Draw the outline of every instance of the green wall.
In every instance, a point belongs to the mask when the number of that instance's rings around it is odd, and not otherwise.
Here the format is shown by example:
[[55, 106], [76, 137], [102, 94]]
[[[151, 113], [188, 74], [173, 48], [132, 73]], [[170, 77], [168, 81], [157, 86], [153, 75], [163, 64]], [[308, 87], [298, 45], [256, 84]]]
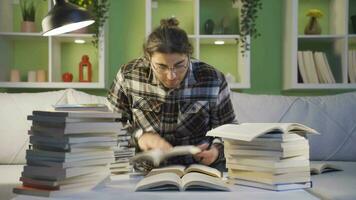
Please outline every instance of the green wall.
[[[242, 92], [258, 94], [274, 94], [297, 95], [317, 95], [332, 94], [350, 91], [351, 90], [327, 90], [283, 91], [282, 57], [283, 31], [283, 0], [262, 0], [263, 5], [263, 9], [259, 14], [257, 25], [258, 29], [262, 36], [252, 40], [251, 51], [251, 89], [239, 90]], [[132, 59], [142, 55], [142, 47], [145, 37], [145, 0], [111, 0], [111, 10], [109, 18], [109, 36], [108, 43], [109, 47], [108, 76], [108, 84], [112, 81], [115, 76], [117, 71], [121, 65]], [[83, 90], [83, 91], [99, 95], [106, 95], [106, 90]], [[36, 89], [27, 90], [23, 89], [7, 89], [10, 92], [45, 91]]]

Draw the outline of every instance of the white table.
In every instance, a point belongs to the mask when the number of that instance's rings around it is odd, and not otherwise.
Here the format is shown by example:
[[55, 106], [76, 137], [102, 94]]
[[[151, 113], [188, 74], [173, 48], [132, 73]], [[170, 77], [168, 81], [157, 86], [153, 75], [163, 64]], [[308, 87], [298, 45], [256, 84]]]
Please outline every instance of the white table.
[[[306, 191], [302, 190], [297, 190], [278, 192], [271, 191], [240, 186], [231, 186], [232, 192], [223, 192], [209, 191], [199, 192], [195, 191], [179, 192], [174, 191], [164, 192], [134, 192], [134, 188], [139, 179], [135, 178], [131, 178], [127, 175], [112, 176], [112, 181], [106, 185], [98, 187], [92, 191], [75, 194], [69, 197], [51, 198], [49, 199], [65, 200], [83, 199], [90, 200], [131, 200], [135, 199], [154, 200], [186, 200], [190, 199], [199, 200], [210, 200], [249, 199], [268, 199], [279, 200], [277, 199], [298, 200], [302, 199], [305, 200], [319, 199]], [[48, 198], [25, 196], [20, 195], [12, 200], [37, 200], [48, 199]]]

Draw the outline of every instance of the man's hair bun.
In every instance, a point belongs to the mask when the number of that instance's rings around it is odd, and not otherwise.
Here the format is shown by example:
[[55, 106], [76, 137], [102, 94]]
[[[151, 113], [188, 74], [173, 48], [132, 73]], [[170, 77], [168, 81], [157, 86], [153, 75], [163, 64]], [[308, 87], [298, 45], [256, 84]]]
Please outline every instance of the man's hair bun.
[[165, 27], [178, 27], [179, 23], [179, 22], [176, 18], [172, 17], [172, 18], [165, 19], [161, 19], [160, 24], [162, 28]]

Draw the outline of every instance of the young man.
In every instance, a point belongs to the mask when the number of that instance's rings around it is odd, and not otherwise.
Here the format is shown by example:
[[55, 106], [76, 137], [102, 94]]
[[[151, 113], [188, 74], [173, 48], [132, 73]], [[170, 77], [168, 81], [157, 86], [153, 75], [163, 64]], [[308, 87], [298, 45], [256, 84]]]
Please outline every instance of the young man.
[[[192, 59], [191, 55], [193, 51], [192, 46], [189, 42], [186, 32], [178, 27], [178, 21], [173, 18], [161, 21], [161, 26], [155, 29], [149, 36], [144, 46], [145, 57], [136, 59], [121, 67], [108, 94], [108, 99], [114, 110], [123, 112], [133, 129], [133, 140], [137, 148], [141, 151], [145, 151], [158, 148], [165, 150], [169, 149], [173, 146], [184, 145], [196, 145], [201, 148], [202, 152], [193, 156], [176, 157], [169, 160], [167, 164], [186, 164], [199, 163], [215, 167], [221, 170], [225, 168], [225, 161], [222, 141], [218, 138], [205, 137], [206, 132], [213, 128], [233, 121], [235, 117], [230, 98], [229, 88], [223, 74], [208, 64]], [[144, 165], [145, 169], [149, 170], [150, 166]]]

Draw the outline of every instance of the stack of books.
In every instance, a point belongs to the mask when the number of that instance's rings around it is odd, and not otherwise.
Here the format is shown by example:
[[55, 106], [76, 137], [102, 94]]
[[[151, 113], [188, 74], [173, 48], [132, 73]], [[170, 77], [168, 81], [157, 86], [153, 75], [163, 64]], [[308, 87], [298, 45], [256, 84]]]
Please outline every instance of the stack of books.
[[114, 148], [114, 152], [115, 160], [110, 166], [110, 170], [112, 174], [120, 174], [129, 173], [133, 171], [133, 167], [131, 163], [130, 164], [130, 160], [135, 154], [135, 148], [130, 144], [131, 138], [130, 134], [128, 133], [126, 128], [123, 128], [118, 136], [117, 144]]
[[247, 123], [239, 125], [230, 124], [219, 127], [208, 132], [208, 136], [216, 136], [224, 138], [224, 149], [228, 171], [229, 182], [241, 185], [267, 189], [276, 191], [285, 190], [307, 188], [311, 187], [309, 153], [309, 145], [308, 141], [305, 137], [306, 133], [318, 133], [314, 130], [301, 124], [285, 123]]
[[25, 166], [21, 176], [22, 185], [13, 189], [14, 193], [20, 194], [42, 196], [60, 196], [75, 192], [90, 190], [99, 184], [109, 179], [110, 175], [109, 164], [114, 161], [113, 147], [117, 144], [117, 135], [122, 127], [121, 123], [115, 121], [122, 116], [117, 113], [97, 111], [74, 111], [70, 112], [56, 111], [33, 111], [32, 115], [27, 118], [32, 121], [32, 126], [28, 132], [30, 136], [30, 149], [27, 150], [26, 155], [27, 165]]

